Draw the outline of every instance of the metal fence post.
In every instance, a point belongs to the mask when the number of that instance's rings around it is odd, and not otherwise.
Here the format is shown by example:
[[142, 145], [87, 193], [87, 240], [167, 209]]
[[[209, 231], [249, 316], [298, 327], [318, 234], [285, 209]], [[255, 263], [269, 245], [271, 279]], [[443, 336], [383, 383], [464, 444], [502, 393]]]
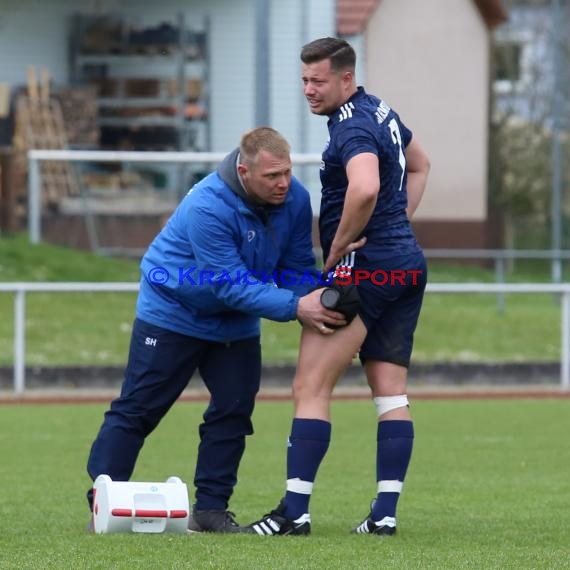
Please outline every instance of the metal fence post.
[[[495, 271], [496, 283], [501, 284], [505, 283], [505, 265], [504, 258], [497, 255], [495, 258]], [[503, 292], [497, 292], [497, 313], [502, 315], [505, 310], [505, 296]]]
[[[14, 390], [16, 395], [22, 395], [26, 388], [25, 369], [26, 359], [25, 349], [26, 319], [26, 308], [25, 304], [27, 292], [133, 292], [139, 291], [139, 283], [101, 282], [27, 283], [23, 282], [11, 283], [0, 283], [0, 293], [5, 292], [14, 293]], [[489, 293], [532, 294], [536, 293], [561, 295], [561, 323], [560, 390], [570, 391], [570, 284], [531, 283], [501, 284], [479, 283], [428, 283], [427, 292], [472, 294]]]
[[22, 288], [15, 291], [14, 308], [14, 390], [16, 395], [22, 395], [25, 390], [25, 297], [26, 291]]
[[29, 164], [28, 191], [28, 226], [30, 242], [36, 244], [40, 242], [41, 238], [41, 181], [40, 164], [38, 159], [29, 157]]
[[566, 291], [562, 293], [561, 329], [561, 389], [565, 391], [570, 390], [570, 291]]

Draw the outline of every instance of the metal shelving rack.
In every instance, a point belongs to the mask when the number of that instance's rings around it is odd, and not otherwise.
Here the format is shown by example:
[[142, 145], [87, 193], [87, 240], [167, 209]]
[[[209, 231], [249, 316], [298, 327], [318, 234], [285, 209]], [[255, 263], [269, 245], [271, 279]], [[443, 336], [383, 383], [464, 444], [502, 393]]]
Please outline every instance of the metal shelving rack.
[[[159, 22], [154, 26], [131, 28], [128, 15], [112, 13], [98, 16], [76, 13], [70, 29], [69, 56], [70, 79], [72, 84], [99, 84], [100, 92], [97, 102], [99, 110], [98, 125], [104, 135], [100, 148], [108, 150], [210, 151], [209, 98], [209, 18], [203, 17], [189, 25], [183, 13], [168, 22]], [[81, 165], [86, 181], [84, 191], [89, 198], [84, 205], [97, 228], [99, 216], [114, 215], [165, 215], [164, 209], [173, 209], [198, 173], [199, 166], [185, 163], [142, 163], [125, 161], [114, 165], [95, 163]], [[129, 256], [130, 248], [109, 243], [109, 247]], [[108, 246], [98, 239], [106, 236], [96, 236], [97, 248], [102, 251]]]
[[[177, 135], [177, 150], [195, 150], [208, 151], [210, 146], [208, 111], [208, 60], [208, 23], [205, 19], [201, 30], [204, 35], [203, 52], [197, 57], [188, 57], [188, 35], [193, 31], [186, 27], [184, 14], [178, 14], [176, 23], [178, 34], [178, 46], [169, 45], [168, 53], [133, 53], [128, 51], [128, 31], [123, 32], [124, 46], [125, 53], [84, 53], [81, 44], [81, 35], [86, 23], [82, 14], [76, 14], [70, 51], [71, 77], [73, 83], [84, 83], [88, 76], [84, 69], [99, 67], [99, 71], [110, 78], [125, 79], [121, 67], [140, 68], [146, 76], [149, 67], [162, 70], [159, 78], [153, 72], [152, 77], [159, 79], [175, 79], [177, 87], [175, 94], [167, 94], [162, 84], [158, 96], [131, 96], [124, 93], [124, 85], [120, 84], [119, 91], [115, 96], [99, 96], [98, 103], [100, 109], [141, 109], [160, 108], [177, 109], [174, 115], [148, 115], [121, 117], [117, 116], [100, 117], [99, 124], [103, 128], [115, 127], [119, 128], [140, 127], [164, 127], [176, 129]], [[186, 117], [186, 81], [191, 78], [202, 80], [202, 94], [197, 102], [198, 106], [204, 109], [204, 117]], [[189, 73], [189, 66], [195, 67], [193, 71]]]

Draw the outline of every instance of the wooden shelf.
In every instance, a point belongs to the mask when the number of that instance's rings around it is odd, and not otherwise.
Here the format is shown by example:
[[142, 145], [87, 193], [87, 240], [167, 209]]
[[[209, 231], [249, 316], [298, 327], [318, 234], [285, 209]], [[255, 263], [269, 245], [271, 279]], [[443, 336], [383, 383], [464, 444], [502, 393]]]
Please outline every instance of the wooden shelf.
[[132, 97], [125, 96], [121, 97], [101, 97], [97, 100], [100, 108], [127, 108], [160, 107], [172, 107], [180, 104], [180, 99], [174, 97], [170, 98], [156, 97]]
[[[78, 15], [75, 23], [72, 47], [72, 76], [75, 82], [88, 83], [99, 88], [98, 107], [104, 111], [97, 124], [103, 128], [128, 128], [157, 127], [170, 128], [175, 131], [179, 150], [209, 150], [209, 140], [207, 86], [208, 73], [207, 46], [207, 19], [203, 23], [203, 29], [194, 32], [185, 25], [185, 18], [181, 13], [173, 24], [168, 23], [133, 31], [125, 18], [119, 16], [102, 20], [86, 15]], [[188, 128], [194, 122], [199, 130], [200, 136], [189, 137]], [[130, 136], [125, 133], [122, 143]], [[156, 108], [156, 114], [152, 113], [151, 108]], [[100, 53], [109, 50], [115, 53]], [[124, 31], [117, 35], [119, 29]]]

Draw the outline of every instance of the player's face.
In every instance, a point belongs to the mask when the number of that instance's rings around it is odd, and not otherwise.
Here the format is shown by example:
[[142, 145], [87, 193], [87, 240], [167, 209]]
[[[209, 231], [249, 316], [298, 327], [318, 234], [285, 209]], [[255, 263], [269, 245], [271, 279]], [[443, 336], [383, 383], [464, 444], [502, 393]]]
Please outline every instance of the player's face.
[[333, 113], [351, 96], [350, 92], [353, 80], [353, 74], [348, 71], [333, 71], [331, 68], [331, 63], [329, 59], [325, 59], [311, 64], [303, 64], [302, 69], [302, 79], [304, 87], [304, 94], [308, 102], [311, 112], [318, 115], [329, 115]]
[[254, 164], [250, 165], [242, 164], [238, 164], [238, 170], [248, 194], [261, 203], [276, 205], [280, 205], [284, 203], [291, 184], [291, 170], [292, 166], [290, 157], [278, 157], [266, 151], [260, 151]]

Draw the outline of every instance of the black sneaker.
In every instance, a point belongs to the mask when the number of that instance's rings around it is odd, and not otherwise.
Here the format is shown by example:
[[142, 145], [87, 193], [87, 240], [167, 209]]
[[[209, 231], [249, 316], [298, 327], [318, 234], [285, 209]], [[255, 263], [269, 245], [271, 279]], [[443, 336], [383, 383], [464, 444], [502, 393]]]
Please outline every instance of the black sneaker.
[[247, 527], [240, 527], [235, 520], [235, 516], [232, 512], [225, 510], [194, 510], [189, 520], [188, 529], [190, 533], [206, 532], [219, 533], [252, 533]]
[[352, 533], [361, 534], [390, 535], [394, 535], [396, 532], [396, 518], [387, 516], [380, 521], [375, 521], [369, 516], [359, 525], [352, 530]]
[[379, 521], [375, 521], [372, 517], [372, 512], [376, 502], [376, 497], [371, 501], [370, 508], [370, 512], [365, 520], [351, 531], [352, 533], [359, 534], [393, 535], [396, 533], [396, 518], [387, 516]]
[[285, 507], [284, 502], [282, 499], [277, 508], [267, 514], [261, 519], [247, 526], [252, 532], [262, 536], [285, 535], [309, 535], [311, 527], [310, 522], [310, 514], [306, 513], [297, 519], [293, 520], [287, 519], [284, 515]]

